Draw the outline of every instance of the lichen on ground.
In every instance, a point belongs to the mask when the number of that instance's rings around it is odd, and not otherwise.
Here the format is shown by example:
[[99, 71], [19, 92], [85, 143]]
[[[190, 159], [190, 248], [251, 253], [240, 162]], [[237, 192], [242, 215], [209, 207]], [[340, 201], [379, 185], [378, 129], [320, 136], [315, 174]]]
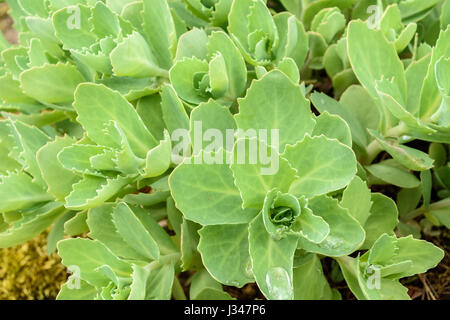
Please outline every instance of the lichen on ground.
[[61, 286], [67, 280], [67, 273], [65, 268], [61, 263], [59, 256], [55, 253], [48, 256], [46, 251], [47, 231], [32, 240], [21, 245], [15, 247], [4, 249], [0, 249], [0, 300], [40, 300], [55, 299]]

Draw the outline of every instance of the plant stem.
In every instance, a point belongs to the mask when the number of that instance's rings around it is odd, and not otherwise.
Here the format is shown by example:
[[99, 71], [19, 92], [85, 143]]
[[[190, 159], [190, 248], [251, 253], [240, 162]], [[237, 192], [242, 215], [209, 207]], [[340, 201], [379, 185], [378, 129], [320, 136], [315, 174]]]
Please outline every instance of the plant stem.
[[[381, 146], [378, 142], [377, 140], [373, 140], [368, 146], [366, 149], [367, 155], [363, 160], [363, 163], [367, 165], [371, 164], [375, 159], [378, 155], [383, 150]], [[386, 132], [385, 136], [392, 137], [399, 137], [403, 135], [407, 132], [407, 128], [405, 124], [404, 123], [400, 123], [399, 125], [390, 129]]]
[[448, 207], [450, 207], [450, 198], [449, 198], [430, 204], [429, 210], [428, 210], [423, 206], [410, 212], [401, 216], [405, 220], [410, 220], [422, 215], [427, 212], [429, 211], [447, 208]]

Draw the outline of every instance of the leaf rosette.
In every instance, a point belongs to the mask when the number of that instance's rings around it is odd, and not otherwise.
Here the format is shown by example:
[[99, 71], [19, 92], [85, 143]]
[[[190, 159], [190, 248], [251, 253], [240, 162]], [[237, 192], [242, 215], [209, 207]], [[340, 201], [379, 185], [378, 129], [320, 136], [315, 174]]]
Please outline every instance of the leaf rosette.
[[[222, 104], [229, 106], [236, 101], [236, 99], [242, 95], [246, 88], [247, 78], [247, 71], [244, 60], [236, 46], [227, 34], [221, 31], [215, 31], [208, 37], [204, 30], [194, 29], [182, 35], [179, 41], [177, 52], [177, 60], [170, 72], [170, 79], [175, 90], [180, 98], [191, 104], [196, 105], [207, 101], [211, 98]], [[200, 43], [204, 51], [199, 51], [192, 49]]]
[[229, 16], [229, 23], [228, 30], [232, 38], [241, 51], [246, 61], [251, 64], [257, 66], [275, 66], [286, 57], [292, 58], [300, 69], [303, 65], [308, 51], [308, 40], [303, 26], [297, 18], [289, 13], [285, 12], [272, 16], [263, 0], [244, 0], [242, 1], [234, 1]]
[[[346, 187], [356, 173], [356, 159], [350, 148], [337, 140], [325, 137], [318, 126], [314, 136], [315, 120], [306, 101], [300, 106], [289, 102], [292, 96], [303, 95], [300, 86], [296, 85], [285, 75], [278, 71], [272, 71], [253, 84], [245, 98], [240, 100], [240, 112], [235, 118], [237, 129], [246, 129], [247, 112], [254, 108], [255, 99], [261, 99], [265, 92], [264, 87], [282, 86], [285, 90], [277, 91], [264, 103], [271, 103], [270, 108], [262, 108], [252, 114], [252, 123], [260, 123], [262, 128], [271, 128], [271, 122], [279, 120], [281, 150], [286, 150], [280, 155], [272, 145], [278, 144], [272, 137], [262, 141], [254, 136], [237, 138], [232, 153], [221, 149], [211, 152], [202, 151], [188, 159], [174, 170], [169, 180], [172, 193], [177, 206], [188, 220], [201, 224], [199, 249], [206, 268], [218, 280], [224, 284], [242, 286], [254, 278], [265, 295], [270, 298], [292, 297], [292, 280], [293, 256], [297, 248], [306, 248], [310, 251], [332, 256], [346, 255], [356, 250], [364, 242], [365, 234], [363, 229], [349, 212], [326, 194]], [[268, 115], [267, 111], [274, 108], [281, 108], [272, 112], [280, 116], [289, 112], [302, 113], [304, 133], [297, 131], [283, 132], [283, 122], [290, 120], [284, 116], [278, 119]], [[251, 146], [256, 146], [255, 153], [270, 155], [271, 160], [278, 164], [278, 169], [270, 174], [262, 174], [269, 164], [259, 160], [251, 164]], [[216, 256], [237, 238], [241, 239], [236, 248], [220, 258]], [[354, 237], [350, 239], [343, 236], [350, 228]], [[232, 268], [224, 261], [235, 261]], [[240, 156], [239, 152], [245, 145], [245, 154]], [[226, 162], [233, 158], [231, 165]], [[212, 163], [211, 159], [221, 160]], [[243, 158], [248, 161], [239, 162]]]

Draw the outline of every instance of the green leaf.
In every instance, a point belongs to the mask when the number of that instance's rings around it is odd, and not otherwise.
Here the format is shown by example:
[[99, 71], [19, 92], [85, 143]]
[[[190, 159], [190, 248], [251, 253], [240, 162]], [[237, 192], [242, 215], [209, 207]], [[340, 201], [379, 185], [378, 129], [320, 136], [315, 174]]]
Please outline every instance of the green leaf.
[[176, 45], [176, 34], [174, 22], [167, 2], [164, 0], [143, 0], [143, 7], [142, 15], [143, 21], [143, 28], [146, 37], [158, 62], [158, 65], [167, 70], [172, 66], [172, 59], [175, 55]]
[[47, 144], [39, 150], [36, 156], [38, 164], [42, 172], [42, 176], [48, 187], [48, 192], [54, 196], [58, 201], [63, 201], [65, 197], [71, 193], [72, 189], [72, 185], [79, 181], [80, 178], [62, 166], [57, 159], [57, 154], [66, 147], [71, 146], [75, 141], [74, 139], [68, 136], [62, 137], [64, 138], [58, 137], [54, 141]]
[[75, 216], [64, 223], [64, 233], [70, 236], [74, 236], [89, 232], [89, 228], [86, 222], [87, 218], [87, 211], [81, 211], [75, 214]]
[[412, 189], [404, 189], [400, 190], [397, 196], [396, 200], [399, 213], [400, 216], [402, 216], [417, 208], [422, 197], [422, 192], [421, 185], [417, 187]]
[[309, 241], [303, 238], [299, 238], [299, 247], [311, 252], [333, 257], [337, 257], [351, 254], [363, 244], [365, 237], [365, 233], [363, 229], [356, 219], [350, 215], [348, 210], [340, 206], [337, 200], [324, 196], [320, 196], [310, 200], [308, 206], [316, 216], [322, 217], [329, 226], [330, 231], [327, 237], [321, 242], [317, 244]]
[[396, 141], [391, 141], [387, 139], [382, 137], [379, 133], [373, 130], [369, 130], [369, 133], [374, 137], [384, 150], [388, 152], [395, 160], [409, 169], [416, 171], [424, 171], [429, 169], [433, 167], [433, 160], [425, 153], [419, 150], [405, 146], [401, 145]]
[[178, 42], [176, 56], [176, 61], [181, 60], [184, 58], [191, 58], [195, 57], [202, 60], [205, 60], [207, 56], [207, 48], [208, 38], [207, 33], [202, 29], [195, 28], [183, 34], [179, 37]]
[[63, 121], [68, 118], [68, 114], [61, 110], [47, 110], [40, 113], [27, 114], [21, 113], [22, 114], [2, 112], [2, 116], [8, 119], [20, 121], [31, 126], [36, 126], [34, 127], [42, 128], [48, 125], [55, 124]]
[[[190, 136], [194, 154], [198, 154], [199, 150], [207, 150], [208, 146], [218, 145], [224, 145], [227, 151], [232, 151], [234, 144], [230, 145], [225, 145], [225, 141], [223, 141], [223, 137], [228, 137], [229, 133], [233, 133], [233, 143], [234, 141], [234, 134], [236, 127], [236, 123], [228, 107], [223, 106], [211, 99], [207, 103], [203, 103], [193, 109], [190, 115]], [[210, 140], [215, 139], [211, 144], [204, 140], [204, 136], [208, 130], [211, 134]], [[218, 140], [216, 139], [221, 139], [222, 141]], [[220, 131], [221, 137], [219, 134]]]
[[[78, 114], [77, 120], [81, 123], [87, 132], [89, 138], [96, 142], [97, 144], [106, 146], [110, 145], [110, 137], [104, 134], [105, 125], [112, 120], [116, 122], [124, 132], [133, 151], [139, 157], [144, 159], [148, 151], [157, 145], [155, 138], [149, 132], [140, 118], [134, 107], [117, 92], [110, 89], [102, 85], [92, 84], [81, 84], [78, 88], [75, 94], [75, 100], [74, 107]], [[92, 108], [95, 108], [96, 112], [92, 113]]]
[[449, 2], [445, 1], [442, 6], [441, 10], [442, 10], [440, 19], [441, 25], [441, 29], [445, 29], [450, 23], [450, 6]]
[[53, 24], [56, 37], [61, 40], [64, 49], [79, 49], [88, 48], [97, 40], [97, 36], [92, 32], [93, 28], [93, 25], [90, 19], [91, 15], [91, 9], [83, 4], [74, 5], [75, 6], [60, 9], [53, 14]]
[[318, 33], [322, 35], [327, 42], [330, 43], [336, 35], [338, 33], [346, 27], [346, 21], [345, 17], [338, 8], [334, 7], [335, 8], [326, 8], [321, 10], [314, 18], [311, 25], [311, 30]]
[[342, 107], [349, 111], [359, 122], [362, 126], [362, 128], [366, 128], [376, 130], [378, 129], [380, 122], [380, 113], [374, 100], [370, 95], [366, 89], [359, 85], [352, 85], [343, 93], [340, 99], [340, 103]]
[[402, 188], [414, 188], [420, 186], [420, 181], [404, 167], [398, 164], [393, 160], [391, 161], [387, 160], [382, 162], [365, 167], [369, 173], [387, 183], [395, 185]]
[[[233, 152], [233, 163], [230, 167], [233, 173], [235, 184], [239, 189], [243, 203], [243, 208], [251, 208], [258, 209], [262, 208], [266, 194], [271, 190], [275, 188], [282, 192], [287, 192], [291, 184], [296, 178], [296, 172], [285, 159], [281, 158], [276, 150], [265, 143], [254, 138], [239, 139], [236, 143]], [[259, 155], [258, 159], [254, 159], [255, 155]]]
[[151, 236], [155, 240], [159, 247], [161, 254], [168, 256], [178, 252], [178, 251], [173, 241], [169, 235], [158, 222], [158, 221], [153, 212], [153, 210], [156, 212], [156, 209], [151, 209], [146, 210], [138, 206], [130, 206], [130, 207]]
[[342, 105], [337, 101], [326, 95], [324, 93], [314, 92], [311, 96], [312, 102], [317, 109], [322, 113], [327, 112], [333, 115], [337, 115], [346, 121], [351, 130], [353, 141], [360, 146], [365, 148], [368, 143], [368, 140], [366, 132], [362, 124], [356, 116], [349, 110]]
[[204, 270], [198, 272], [193, 276], [191, 284], [190, 289], [189, 295], [191, 300], [233, 300], [229, 294], [223, 291], [222, 286], [209, 275], [208, 271]]
[[27, 14], [31, 15], [35, 15], [43, 17], [47, 17], [48, 13], [47, 4], [44, 2], [29, 0], [19, 0], [19, 4]]
[[276, 57], [279, 62], [285, 58], [292, 58], [300, 70], [305, 62], [308, 52], [309, 47], [308, 38], [302, 23], [294, 16], [285, 12], [277, 13], [273, 18], [278, 30], [279, 40], [278, 48], [276, 52]]
[[198, 232], [201, 226], [195, 223], [185, 219], [184, 218], [181, 227], [181, 248], [182, 258], [181, 256], [182, 264], [182, 269], [186, 271], [189, 270], [199, 270], [203, 268], [202, 260], [200, 254], [197, 250], [198, 245], [200, 237]]
[[307, 206], [307, 200], [303, 198], [298, 199], [290, 194], [284, 194], [274, 188], [266, 195], [261, 213], [263, 217], [264, 226], [273, 239], [278, 240], [284, 238], [288, 235], [300, 236], [314, 243], [320, 243], [326, 238], [330, 231], [328, 224], [322, 218], [315, 215], [312, 212]]
[[161, 175], [169, 169], [171, 163], [172, 147], [169, 133], [165, 130], [165, 139], [161, 141], [159, 145], [148, 152], [146, 159], [145, 177], [156, 177]]
[[50, 141], [50, 137], [37, 128], [28, 125], [19, 121], [9, 121], [7, 125], [10, 130], [10, 136], [13, 140], [15, 144], [14, 151], [10, 156], [17, 154], [16, 160], [22, 165], [24, 170], [25, 170], [33, 176], [33, 181], [42, 186], [46, 187], [45, 181], [43, 180], [41, 171], [36, 158], [36, 154], [40, 148]]
[[301, 1], [293, 0], [280, 0], [285, 9], [294, 14], [295, 14], [300, 20], [304, 5]]
[[158, 83], [159, 79], [154, 77], [148, 78], [117, 77], [113, 76], [97, 80], [96, 82], [104, 85], [114, 90], [118, 91], [129, 101], [133, 101], [140, 98], [148, 95], [152, 95], [158, 92], [160, 88]]
[[397, 239], [395, 236], [389, 236], [384, 234], [376, 241], [371, 250], [368, 251], [363, 257], [368, 257], [368, 264], [375, 264], [385, 266], [401, 263], [405, 261], [412, 261], [408, 268], [402, 268], [398, 273], [390, 275], [391, 278], [397, 279], [425, 272], [429, 269], [433, 268], [441, 261], [444, 256], [443, 250], [426, 241], [415, 239], [411, 236]]
[[370, 269], [371, 272], [363, 272], [361, 265], [360, 258], [341, 257], [338, 260], [340, 266], [347, 283], [352, 291], [359, 300], [411, 300], [407, 292], [407, 288], [402, 286], [398, 280], [384, 278], [380, 278], [378, 269], [376, 268]]
[[334, 300], [333, 292], [324, 273], [319, 257], [314, 254], [310, 254], [306, 260], [299, 265], [294, 267], [293, 272], [294, 296], [294, 300]]
[[185, 58], [176, 62], [169, 72], [171, 82], [176, 92], [180, 98], [188, 102], [188, 103], [197, 104], [208, 101], [208, 97], [196, 86], [196, 79], [200, 76], [206, 74], [209, 70], [209, 63], [205, 60], [201, 60], [195, 57], [190, 58]]
[[[252, 130], [268, 130], [272, 136], [278, 129], [279, 135], [279, 151], [283, 152], [287, 144], [294, 144], [303, 138], [306, 133], [312, 134], [315, 123], [310, 108], [309, 103], [306, 99], [300, 87], [292, 82], [284, 73], [275, 70], [266, 74], [259, 80], [253, 82], [245, 98], [239, 100], [239, 113], [235, 117], [238, 128], [245, 131]], [[276, 142], [271, 140], [267, 137], [266, 141], [274, 147]], [[292, 123], [296, 124], [294, 127]]]
[[431, 59], [431, 55], [428, 54], [424, 57], [416, 61], [413, 61], [408, 67], [405, 72], [407, 83], [407, 97], [406, 110], [410, 112], [411, 114], [416, 115], [418, 114], [420, 107], [420, 98], [423, 85], [424, 78], [426, 77], [429, 67]]
[[112, 214], [114, 209], [115, 204], [111, 203], [107, 203], [95, 208], [88, 210], [88, 217], [86, 221], [89, 228], [89, 237], [99, 241], [102, 243], [117, 256], [120, 258], [145, 261], [145, 256], [142, 255], [125, 242], [118, 232], [116, 227], [113, 222]]
[[74, 144], [63, 148], [57, 155], [58, 160], [66, 171], [77, 172], [81, 174], [89, 174], [94, 176], [103, 177], [108, 177], [108, 175], [101, 172], [93, 167], [91, 160], [94, 157], [103, 155], [106, 152], [110, 150], [103, 147], [92, 145], [86, 145]]
[[[62, 216], [66, 212], [60, 202], [51, 202], [38, 208], [33, 208], [32, 213], [28, 212], [28, 216], [25, 212], [24, 218], [14, 222], [10, 228], [0, 234], [0, 248], [7, 248], [16, 246], [32, 239], [40, 234], [53, 224], [55, 220]], [[5, 200], [5, 197], [1, 198]]]
[[94, 26], [94, 31], [100, 38], [104, 38], [108, 36], [113, 36], [115, 37], [119, 35], [121, 30], [120, 25], [119, 19], [114, 13], [108, 6], [101, 2], [97, 2], [92, 10], [92, 22]]
[[420, 174], [420, 178], [421, 182], [422, 190], [424, 205], [426, 210], [429, 210], [432, 190], [432, 175], [430, 170], [426, 170], [428, 171], [422, 171]]
[[141, 78], [157, 76], [169, 76], [166, 70], [160, 68], [155, 60], [154, 53], [153, 53], [142, 35], [135, 31], [129, 36], [123, 39], [111, 53], [111, 62], [115, 76], [122, 77], [126, 76], [131, 77]]
[[376, 80], [388, 79], [392, 79], [394, 85], [398, 90], [403, 101], [406, 101], [406, 80], [403, 66], [393, 45], [389, 43], [382, 33], [382, 32], [369, 29], [367, 25], [361, 21], [353, 21], [349, 23], [348, 32], [348, 53], [351, 64], [356, 75], [362, 84], [375, 99], [378, 95], [375, 86]]
[[[92, 300], [96, 297], [97, 293], [97, 289], [81, 279], [77, 281], [76, 277], [72, 276], [67, 281], [62, 287], [56, 298], [58, 300]], [[76, 283], [79, 281], [79, 288], [76, 287]]]
[[66, 204], [66, 208], [77, 210], [87, 209], [95, 207], [107, 201], [123, 188], [130, 183], [133, 179], [132, 177], [124, 176], [119, 176], [115, 178], [108, 179], [99, 177], [89, 176], [87, 175], [77, 183], [73, 185], [73, 191], [65, 198]]
[[243, 0], [238, 2], [233, 2], [228, 18], [229, 22], [228, 30], [237, 45], [248, 62], [255, 65], [262, 64], [269, 64], [271, 56], [271, 48], [276, 49], [278, 42], [278, 31], [270, 12], [264, 1], [260, 0], [255, 1], [247, 0]]
[[166, 205], [168, 220], [169, 229], [174, 231], [177, 237], [177, 238], [181, 238], [181, 229], [183, 221], [183, 216], [181, 212], [176, 208], [175, 203], [172, 197], [168, 197], [166, 203]]
[[41, 67], [34, 67], [22, 73], [20, 77], [21, 87], [24, 92], [29, 96], [41, 102], [58, 104], [71, 103], [74, 98], [74, 94], [75, 90], [79, 84], [85, 81], [84, 78], [74, 65], [59, 63], [55, 65], [51, 65], [47, 64]]
[[[239, 191], [234, 184], [234, 180], [232, 172], [226, 163], [226, 158], [224, 150], [217, 153], [208, 153], [202, 152], [198, 155], [191, 158], [187, 159], [173, 171], [169, 179], [172, 195], [176, 203], [177, 208], [181, 210], [186, 218], [202, 225], [233, 224], [240, 224], [250, 222], [258, 212], [253, 209], [242, 209], [242, 202]], [[205, 162], [212, 159], [221, 159], [221, 161], [209, 164]]]
[[128, 245], [145, 257], [149, 260], [158, 260], [160, 253], [159, 248], [156, 242], [130, 208], [124, 203], [119, 203], [114, 209], [112, 215], [114, 224], [118, 232]]
[[36, 102], [33, 98], [30, 97], [22, 91], [19, 81], [14, 79], [10, 73], [6, 73], [6, 74], [0, 77], [0, 97], [4, 102], [9, 103], [28, 103], [32, 104]]
[[352, 150], [347, 146], [335, 140], [330, 140], [324, 136], [316, 137], [312, 137], [306, 136], [304, 139], [293, 146], [287, 146], [286, 150], [282, 157], [286, 159], [297, 172], [298, 179], [294, 181], [290, 188], [290, 192], [298, 196], [303, 195], [310, 197], [317, 195], [325, 194], [329, 192], [338, 190], [346, 186], [352, 179], [356, 173], [356, 158]]
[[389, 235], [393, 234], [395, 228], [399, 222], [398, 217], [398, 210], [394, 201], [385, 195], [378, 193], [373, 193], [371, 196], [372, 205], [370, 209], [370, 214], [367, 220], [363, 225], [364, 229], [366, 232], [366, 239], [361, 249], [366, 249], [370, 248], [381, 235], [385, 233]]
[[371, 194], [370, 190], [365, 182], [356, 176], [353, 179], [344, 191], [340, 205], [344, 208], [348, 209], [349, 212], [363, 227], [369, 217], [372, 204], [371, 198]]
[[249, 254], [248, 233], [248, 224], [238, 224], [234, 225], [225, 225], [205, 226], [199, 231], [200, 239], [198, 249], [201, 254], [204, 265], [210, 274], [218, 281], [226, 285], [241, 287], [248, 283], [253, 281], [253, 274], [251, 268], [251, 263]]
[[106, 247], [98, 241], [79, 238], [75, 239], [69, 239], [58, 242], [58, 252], [62, 259], [62, 263], [67, 266], [75, 266], [79, 267], [81, 279], [94, 286], [104, 286], [108, 284], [109, 280], [105, 275], [98, 271], [98, 268], [104, 265], [108, 265], [117, 276], [122, 277], [128, 277], [131, 275], [132, 271], [131, 265], [119, 259]]
[[[437, 124], [447, 131], [450, 131], [450, 118], [449, 114], [450, 104], [450, 79], [448, 75], [450, 71], [450, 58], [441, 58], [436, 65], [436, 79], [438, 87], [442, 97], [442, 102], [439, 111], [439, 117], [437, 120]], [[438, 130], [441, 128], [437, 128]]]
[[132, 276], [133, 280], [130, 293], [129, 300], [170, 300], [172, 288], [174, 280], [174, 268], [173, 264], [163, 264], [161, 265], [156, 262], [154, 262], [145, 268], [133, 264], [133, 272]]
[[443, 225], [450, 229], [450, 209], [448, 208], [443, 208], [441, 209], [431, 210], [430, 213], [432, 216], [436, 217], [439, 222]]
[[[230, 38], [225, 32], [220, 31], [214, 32], [209, 36], [207, 47], [209, 60], [218, 54], [219, 54], [223, 57], [225, 65], [225, 71], [227, 78], [226, 98], [233, 100], [241, 96], [245, 92], [247, 81], [247, 71], [245, 62], [239, 51]], [[213, 71], [210, 66], [210, 72]]]
[[258, 286], [267, 299], [276, 300], [291, 300], [294, 298], [293, 283], [293, 274], [292, 270], [294, 253], [297, 246], [297, 236], [289, 236], [280, 240], [274, 240], [269, 233], [265, 229], [262, 215], [260, 214], [250, 223], [249, 230], [249, 250], [252, 263], [252, 269]]
[[401, 97], [399, 92], [395, 86], [392, 81], [384, 79], [385, 80], [376, 81], [376, 89], [381, 100], [383, 104], [392, 115], [398, 119], [404, 122], [408, 127], [412, 129], [412, 133], [415, 135], [419, 134], [425, 136], [425, 140], [435, 138], [435, 132], [437, 131], [432, 129], [405, 109], [405, 104]]
[[318, 136], [323, 135], [331, 139], [336, 139], [342, 143], [350, 147], [352, 146], [352, 140], [350, 128], [346, 122], [340, 117], [336, 115], [331, 114], [326, 111], [316, 118], [316, 124], [312, 133], [312, 136]]
[[421, 119], [429, 119], [439, 109], [442, 98], [440, 94], [436, 80], [436, 70], [435, 68], [436, 64], [442, 57], [447, 58], [450, 56], [450, 28], [447, 27], [446, 31], [442, 30], [441, 32], [432, 53], [431, 60], [426, 78], [424, 80], [421, 94], [419, 115]]
[[156, 140], [160, 140], [164, 139], [164, 130], [166, 127], [165, 123], [162, 117], [161, 96], [157, 94], [138, 99], [136, 110], [139, 115], [149, 131], [155, 138]]
[[304, 8], [303, 13], [303, 22], [305, 26], [309, 28], [311, 23], [318, 12], [325, 8], [337, 7], [342, 10], [352, 7], [358, 0], [319, 0], [310, 3]]
[[63, 239], [65, 234], [64, 231], [64, 223], [74, 217], [75, 213], [76, 212], [67, 212], [67, 213], [57, 220], [55, 224], [54, 224], [47, 237], [46, 251], [48, 255], [50, 255], [56, 250], [57, 242]]
[[48, 201], [53, 200], [53, 196], [47, 193], [45, 189], [41, 186], [33, 182], [30, 176], [23, 172], [19, 172], [15, 173], [11, 173], [5, 176], [0, 176], [0, 193], [2, 200], [0, 204], [0, 212], [5, 212], [29, 208], [36, 204]]
[[178, 98], [176, 93], [172, 86], [167, 85], [162, 88], [161, 97], [162, 102], [161, 103], [162, 117], [170, 133], [173, 134], [176, 130], [180, 129], [184, 129], [189, 130], [189, 118], [184, 107], [182, 102]]
[[[280, 62], [277, 67], [277, 69], [278, 69], [284, 73], [295, 83], [299, 83], [300, 81], [300, 75], [298, 66], [292, 58], [287, 57], [280, 61]], [[263, 76], [259, 77], [257, 78], [259, 79]]]

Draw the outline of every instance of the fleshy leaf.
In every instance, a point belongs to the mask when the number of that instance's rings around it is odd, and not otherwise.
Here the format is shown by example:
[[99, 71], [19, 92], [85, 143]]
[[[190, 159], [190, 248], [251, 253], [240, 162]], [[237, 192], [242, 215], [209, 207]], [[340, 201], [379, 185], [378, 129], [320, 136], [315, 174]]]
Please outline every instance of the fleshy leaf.
[[199, 231], [200, 237], [200, 242], [198, 248], [202, 256], [203, 261], [206, 268], [213, 277], [223, 284], [239, 287], [241, 287], [248, 283], [253, 281], [253, 275], [251, 269], [251, 263], [248, 248], [248, 224], [238, 224], [236, 225], [227, 225], [205, 226]]
[[292, 270], [294, 253], [297, 246], [297, 236], [289, 236], [280, 240], [274, 240], [269, 233], [265, 229], [262, 215], [260, 214], [250, 223], [249, 232], [249, 250], [252, 263], [252, 270], [259, 288], [268, 299], [277, 300], [291, 300], [294, 298], [293, 285], [293, 274]]
[[140, 118], [134, 107], [117, 92], [110, 89], [102, 85], [90, 84], [81, 84], [78, 88], [75, 94], [75, 101], [74, 106], [78, 114], [78, 120], [86, 130], [89, 138], [93, 140], [100, 145], [108, 146], [110, 143], [110, 137], [104, 133], [105, 125], [111, 120], [116, 121], [125, 134], [132, 149], [138, 157], [145, 158], [148, 151], [157, 145], [155, 138], [149, 132]]
[[[279, 142], [278, 146], [276, 145], [278, 141], [272, 141], [266, 135], [266, 139], [258, 138], [265, 141], [272, 147], [279, 147], [279, 153], [283, 152], [287, 144], [294, 144], [303, 138], [306, 133], [312, 134], [315, 123], [310, 108], [309, 103], [306, 99], [300, 87], [292, 82], [284, 73], [275, 70], [266, 74], [259, 80], [253, 82], [245, 98], [239, 100], [239, 113], [235, 117], [238, 128], [248, 132], [250, 131], [267, 130], [267, 135], [273, 135], [275, 131], [279, 133]], [[295, 127], [291, 123], [296, 123]]]
[[335, 140], [330, 140], [324, 136], [316, 137], [311, 137], [307, 135], [304, 139], [293, 146], [287, 146], [286, 151], [281, 157], [287, 159], [290, 164], [297, 172], [298, 179], [294, 181], [290, 188], [290, 192], [298, 196], [303, 195], [307, 197], [324, 194], [343, 188], [350, 182], [356, 173], [356, 158], [352, 150], [347, 146]]
[[[56, 140], [47, 144], [39, 150], [36, 156], [37, 157], [37, 161], [42, 173], [42, 177], [48, 186], [48, 192], [55, 196], [56, 200], [62, 201], [72, 190], [72, 185], [79, 181], [79, 177], [63, 167], [57, 160], [58, 153], [63, 149], [71, 145], [75, 142], [75, 140], [67, 136], [63, 138], [56, 137]], [[64, 179], [60, 178], [64, 176]]]
[[149, 260], [158, 260], [160, 252], [156, 242], [130, 208], [125, 203], [119, 203], [114, 209], [112, 215], [114, 224], [118, 232], [128, 245], [145, 257]]
[[79, 267], [81, 279], [94, 286], [104, 286], [109, 282], [108, 278], [96, 269], [106, 264], [120, 277], [128, 277], [131, 275], [132, 271], [131, 265], [119, 259], [106, 247], [98, 241], [78, 238], [76, 239], [69, 239], [58, 242], [58, 252], [62, 259], [62, 263], [67, 266], [75, 266]]
[[322, 217], [329, 226], [330, 232], [323, 242], [316, 244], [302, 238], [299, 239], [299, 247], [308, 251], [328, 256], [337, 257], [351, 254], [363, 244], [365, 237], [365, 232], [357, 220], [350, 215], [347, 209], [345, 209], [338, 204], [337, 200], [324, 196], [320, 196], [310, 200], [308, 206], [316, 216]]
[[[239, 191], [234, 184], [234, 180], [232, 172], [226, 162], [227, 158], [226, 153], [222, 150], [216, 153], [208, 153], [202, 152], [198, 155], [187, 159], [172, 172], [169, 181], [173, 197], [176, 203], [177, 208], [181, 210], [186, 218], [202, 225], [233, 224], [240, 224], [250, 222], [255, 216], [258, 210], [252, 209], [242, 209], [242, 202]], [[220, 160], [214, 162], [214, 159]]]
[[344, 191], [342, 197], [340, 204], [344, 208], [348, 209], [349, 212], [363, 227], [369, 217], [372, 204], [371, 199], [371, 193], [366, 183], [357, 176], [353, 178], [353, 179]]
[[289, 164], [286, 160], [280, 157], [276, 149], [266, 145], [266, 143], [255, 138], [239, 139], [236, 143], [233, 152], [233, 163], [230, 167], [233, 172], [235, 183], [239, 190], [243, 201], [243, 208], [253, 208], [258, 209], [262, 208], [266, 194], [274, 188], [282, 192], [287, 192], [291, 184], [296, 178], [296, 172]]

